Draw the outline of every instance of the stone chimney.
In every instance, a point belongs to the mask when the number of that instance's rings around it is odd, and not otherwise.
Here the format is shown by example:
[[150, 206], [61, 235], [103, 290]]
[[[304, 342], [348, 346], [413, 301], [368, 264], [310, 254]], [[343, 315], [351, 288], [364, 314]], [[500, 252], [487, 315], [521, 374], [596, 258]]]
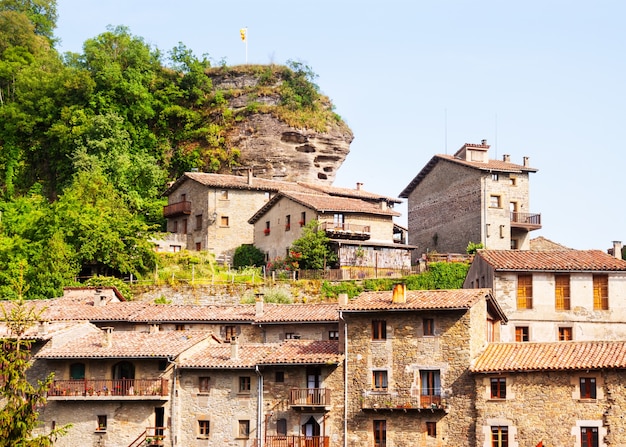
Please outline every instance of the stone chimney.
[[363, 185], [363, 183], [361, 182], [357, 182], [356, 185], [356, 190], [361, 190]]
[[149, 332], [151, 334], [158, 333], [160, 329], [159, 324], [158, 324], [155, 323], [150, 325]]
[[256, 293], [255, 296], [255, 316], [258, 318], [263, 316], [264, 310], [264, 301], [263, 296], [265, 296], [261, 293]]
[[248, 168], [247, 171], [247, 181], [248, 185], [252, 185], [253, 181], [253, 170], [252, 168]]
[[112, 337], [113, 327], [104, 327], [102, 328], [105, 332], [104, 333], [104, 337], [102, 347], [111, 348], [112, 346]]
[[47, 335], [48, 333], [48, 325], [49, 325], [48, 321], [41, 321], [39, 322], [38, 331], [38, 335], [43, 336]]
[[230, 341], [231, 351], [231, 359], [239, 359], [239, 350], [238, 337], [232, 337]]
[[622, 241], [613, 241], [613, 256], [618, 259], [622, 259]]
[[403, 283], [397, 283], [399, 284], [395, 284], [393, 289], [392, 296], [392, 303], [395, 304], [405, 304], [406, 302], [406, 285]]
[[529, 158], [528, 156], [524, 156], [523, 159], [523, 166], [525, 167], [529, 167]]
[[344, 306], [348, 304], [348, 294], [346, 293], [339, 293], [338, 296], [338, 302], [339, 306]]
[[380, 202], [380, 206], [381, 210], [386, 211], [388, 208], [388, 204], [386, 200], [381, 200]]
[[510, 161], [510, 155], [508, 154], [504, 154], [503, 157], [503, 161], [509, 163]]

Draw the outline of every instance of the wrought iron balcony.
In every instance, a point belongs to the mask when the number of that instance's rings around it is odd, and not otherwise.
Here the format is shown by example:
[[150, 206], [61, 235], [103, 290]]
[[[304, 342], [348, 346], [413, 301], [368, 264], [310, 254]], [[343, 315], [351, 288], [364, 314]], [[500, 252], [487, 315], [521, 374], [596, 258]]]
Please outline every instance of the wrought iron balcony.
[[322, 222], [319, 227], [324, 231], [329, 238], [341, 239], [362, 240], [368, 240], [371, 236], [371, 227], [368, 225], [362, 225], [346, 223]]
[[330, 389], [320, 388], [299, 388], [297, 389], [291, 389], [289, 396], [289, 406], [294, 408], [307, 409], [315, 408], [322, 409], [330, 407]]
[[58, 380], [53, 381], [47, 393], [48, 400], [87, 400], [98, 399], [102, 400], [137, 399], [161, 400], [168, 399], [169, 395], [168, 386], [168, 380], [160, 378], [158, 379], [102, 379], [90, 380], [86, 379]]
[[330, 445], [328, 436], [265, 436], [265, 445], [268, 447], [329, 447]]
[[400, 410], [404, 411], [413, 410], [442, 410], [447, 411], [447, 404], [440, 394], [440, 390], [436, 389], [430, 394], [422, 394], [418, 396], [381, 393], [365, 393], [361, 399], [361, 408], [364, 410], [372, 410], [376, 411], [385, 410]]
[[511, 212], [510, 215], [511, 228], [520, 228], [525, 229], [530, 231], [542, 228], [541, 221], [541, 214], [524, 213], [516, 212]]
[[191, 201], [180, 201], [182, 202], [173, 203], [163, 207], [163, 216], [166, 218], [171, 217], [175, 217], [181, 215], [187, 215], [191, 214]]

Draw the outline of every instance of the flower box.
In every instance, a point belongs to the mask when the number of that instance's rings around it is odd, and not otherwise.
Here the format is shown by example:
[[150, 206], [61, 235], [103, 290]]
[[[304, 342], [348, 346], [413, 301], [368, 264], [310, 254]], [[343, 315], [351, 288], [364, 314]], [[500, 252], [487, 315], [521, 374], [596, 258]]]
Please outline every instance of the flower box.
[[265, 230], [264, 228], [264, 233], [266, 236], [270, 234], [270, 230], [271, 229], [267, 228]]

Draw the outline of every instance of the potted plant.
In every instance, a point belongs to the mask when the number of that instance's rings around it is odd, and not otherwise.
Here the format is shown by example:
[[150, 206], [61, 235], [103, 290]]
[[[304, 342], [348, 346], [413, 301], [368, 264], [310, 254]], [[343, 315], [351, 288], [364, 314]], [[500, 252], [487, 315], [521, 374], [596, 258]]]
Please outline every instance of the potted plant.
[[270, 234], [270, 228], [265, 228], [264, 231], [264, 233], [266, 236]]

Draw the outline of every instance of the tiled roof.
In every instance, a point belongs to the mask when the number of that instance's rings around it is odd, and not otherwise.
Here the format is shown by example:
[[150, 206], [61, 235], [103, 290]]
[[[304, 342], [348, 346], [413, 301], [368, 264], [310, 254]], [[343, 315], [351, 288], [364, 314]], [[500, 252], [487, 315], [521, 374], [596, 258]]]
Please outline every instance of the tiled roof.
[[392, 291], [364, 292], [344, 306], [339, 307], [345, 312], [396, 310], [436, 310], [469, 309], [481, 299], [490, 295], [490, 289], [455, 289], [451, 290], [406, 290], [406, 303], [392, 303]]
[[368, 200], [377, 200], [375, 201], [384, 200], [393, 203], [402, 203], [402, 201], [396, 198], [380, 195], [360, 189], [353, 189], [312, 183], [298, 182], [299, 185], [327, 194], [335, 196], [351, 197]]
[[537, 251], [521, 250], [479, 250], [476, 254], [496, 270], [503, 271], [626, 271], [626, 261], [619, 259], [599, 250], [570, 250]]
[[478, 357], [471, 368], [471, 371], [480, 373], [518, 371], [575, 370], [599, 369], [614, 368], [626, 368], [626, 341], [592, 341], [584, 342], [566, 341], [564, 342], [540, 343], [523, 342], [515, 343], [495, 343], [488, 345], [484, 352]]
[[210, 334], [203, 331], [162, 331], [153, 333], [130, 331], [114, 331], [110, 334], [111, 338], [111, 346], [106, 343], [107, 336], [106, 331], [98, 331], [82, 337], [77, 338], [58, 346], [53, 343], [47, 345], [34, 357], [49, 359], [92, 358], [157, 358], [176, 357], [185, 350], [208, 338]]
[[[194, 368], [235, 369], [239, 368], [250, 369], [258, 365], [289, 365], [312, 364], [328, 364], [339, 363], [343, 357], [338, 351], [338, 341], [286, 340], [281, 343], [251, 344], [241, 344], [235, 348], [229, 344], [221, 345], [212, 345], [186, 358], [181, 359], [179, 366], [183, 368]], [[237, 350], [237, 355], [233, 358], [233, 349]]]
[[263, 314], [255, 319], [255, 323], [260, 324], [276, 323], [295, 322], [309, 323], [316, 322], [338, 322], [338, 304], [266, 304], [263, 305]]
[[540, 236], [530, 240], [530, 250], [537, 251], [544, 251], [565, 250], [569, 250], [570, 248], [557, 243], [550, 240], [542, 236]]
[[132, 316], [131, 321], [138, 322], [177, 322], [181, 321], [190, 322], [204, 322], [208, 321], [215, 322], [253, 322], [255, 311], [254, 305], [182, 305], [150, 304]]

